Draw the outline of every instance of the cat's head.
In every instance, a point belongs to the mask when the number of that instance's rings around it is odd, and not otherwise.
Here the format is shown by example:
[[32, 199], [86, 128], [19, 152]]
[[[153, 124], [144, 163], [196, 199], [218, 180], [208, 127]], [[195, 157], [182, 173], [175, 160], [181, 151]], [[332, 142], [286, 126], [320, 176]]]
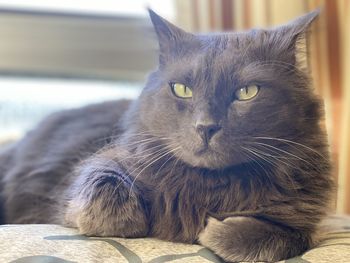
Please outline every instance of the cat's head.
[[[138, 102], [138, 120], [146, 132], [160, 138], [170, 149], [174, 149], [175, 156], [191, 166], [213, 169], [223, 168], [249, 161], [264, 150], [264, 144], [277, 145], [279, 141], [270, 139], [275, 138], [297, 141], [318, 132], [319, 103], [312, 93], [308, 74], [300, 62], [300, 54], [306, 49], [300, 48], [310, 24], [318, 16], [318, 11], [311, 12], [285, 25], [270, 29], [256, 29], [245, 32], [212, 34], [191, 34], [175, 26], [151, 11], [150, 16], [158, 37], [160, 50], [158, 69], [151, 74]], [[271, 147], [269, 153], [273, 152]]]

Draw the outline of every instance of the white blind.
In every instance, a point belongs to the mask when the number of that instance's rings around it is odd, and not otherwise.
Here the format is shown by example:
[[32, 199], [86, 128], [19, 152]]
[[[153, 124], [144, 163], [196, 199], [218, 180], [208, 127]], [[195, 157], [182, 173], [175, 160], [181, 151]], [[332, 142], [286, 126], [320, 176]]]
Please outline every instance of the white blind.
[[108, 16], [104, 15], [68, 14], [51, 12], [14, 10], [0, 9], [0, 75], [14, 74], [23, 75], [39, 75], [61, 77], [69, 77], [128, 80], [143, 80], [146, 74], [155, 67], [157, 59], [156, 54], [157, 46], [154, 33], [148, 17], [137, 17], [112, 15]]

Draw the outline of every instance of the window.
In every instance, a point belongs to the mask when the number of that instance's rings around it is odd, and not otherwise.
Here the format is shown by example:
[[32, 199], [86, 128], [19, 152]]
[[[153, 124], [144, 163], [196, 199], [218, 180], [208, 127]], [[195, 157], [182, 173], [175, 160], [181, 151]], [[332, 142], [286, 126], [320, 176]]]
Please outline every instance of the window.
[[139, 94], [148, 72], [155, 68], [157, 47], [151, 28], [146, 9], [147, 5], [171, 20], [173, 16], [172, 0], [149, 0], [118, 1], [104, 0], [95, 1], [89, 0], [84, 1], [78, 0], [10, 0], [6, 1], [0, 0], [0, 32], [2, 39], [0, 46], [0, 144], [6, 141], [17, 139], [30, 129], [47, 114], [62, 109], [76, 107], [95, 102], [123, 98], [134, 98]]

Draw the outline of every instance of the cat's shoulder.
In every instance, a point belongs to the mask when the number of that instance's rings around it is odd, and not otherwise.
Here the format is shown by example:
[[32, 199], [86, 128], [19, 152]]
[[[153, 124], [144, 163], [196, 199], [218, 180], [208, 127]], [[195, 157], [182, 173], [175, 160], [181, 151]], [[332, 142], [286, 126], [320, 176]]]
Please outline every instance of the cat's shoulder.
[[130, 102], [129, 100], [120, 100], [118, 101], [112, 101], [89, 105], [78, 108], [59, 111], [51, 114], [42, 120], [35, 128], [30, 131], [19, 141], [14, 146], [14, 154], [21, 159], [28, 159], [28, 157], [40, 160], [51, 155], [58, 156], [79, 155], [82, 149], [93, 151], [97, 149], [104, 143], [104, 139], [114, 135], [120, 128], [120, 121], [121, 117], [128, 107]]
[[115, 119], [119, 119], [123, 113], [127, 110], [131, 101], [129, 100], [117, 100], [113, 101], [108, 101], [94, 104], [90, 104], [82, 107], [58, 111], [51, 114], [45, 118], [39, 123], [39, 127], [44, 124], [49, 124], [59, 122], [60, 124], [64, 123], [68, 123], [72, 121], [76, 122], [84, 122], [85, 124], [92, 123], [99, 121], [104, 121], [109, 122]]
[[130, 102], [129, 100], [119, 100], [117, 101], [111, 101], [94, 104], [89, 105], [78, 108], [64, 110], [56, 112], [51, 114], [45, 118], [38, 124], [36, 128], [29, 132], [28, 134], [38, 134], [38, 130], [41, 130], [43, 133], [48, 132], [52, 134], [56, 132], [61, 131], [65, 133], [69, 133], [77, 131], [84, 131], [80, 129], [101, 128], [105, 126], [115, 126], [121, 117], [128, 107]]

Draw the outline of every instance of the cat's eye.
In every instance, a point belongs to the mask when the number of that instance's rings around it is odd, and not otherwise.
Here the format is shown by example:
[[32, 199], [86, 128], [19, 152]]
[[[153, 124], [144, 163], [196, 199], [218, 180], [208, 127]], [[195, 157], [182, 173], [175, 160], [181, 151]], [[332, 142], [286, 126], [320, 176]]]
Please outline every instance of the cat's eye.
[[236, 95], [237, 100], [242, 101], [249, 100], [253, 98], [257, 95], [259, 91], [259, 87], [256, 85], [251, 85], [238, 89], [235, 93], [235, 97]]
[[180, 98], [192, 98], [192, 89], [187, 86], [183, 84], [179, 83], [172, 83], [170, 84], [173, 94], [176, 96]]

